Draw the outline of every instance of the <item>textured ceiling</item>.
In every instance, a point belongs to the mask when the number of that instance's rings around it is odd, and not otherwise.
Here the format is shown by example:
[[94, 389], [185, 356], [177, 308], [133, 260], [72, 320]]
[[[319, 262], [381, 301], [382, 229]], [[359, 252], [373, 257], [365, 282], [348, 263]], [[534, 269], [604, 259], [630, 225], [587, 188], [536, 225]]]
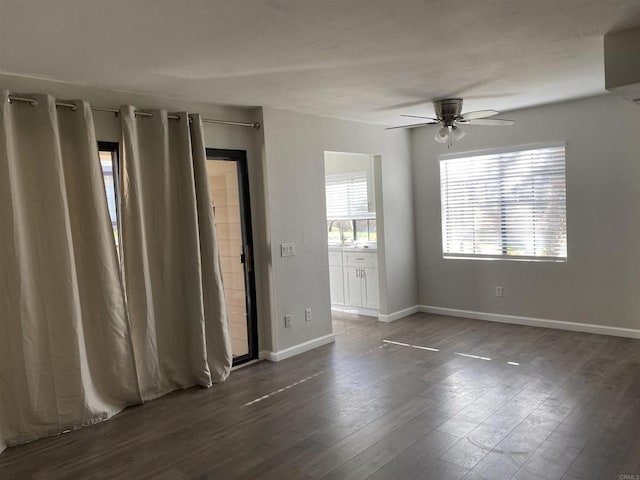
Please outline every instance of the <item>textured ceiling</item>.
[[295, 0], [0, 0], [0, 72], [229, 105], [256, 106], [260, 105], [334, 117], [392, 125], [405, 123], [399, 113], [432, 115], [431, 98], [463, 96], [466, 110], [489, 108], [506, 110], [604, 93], [602, 36], [605, 32], [640, 25], [640, 0], [629, 0]]

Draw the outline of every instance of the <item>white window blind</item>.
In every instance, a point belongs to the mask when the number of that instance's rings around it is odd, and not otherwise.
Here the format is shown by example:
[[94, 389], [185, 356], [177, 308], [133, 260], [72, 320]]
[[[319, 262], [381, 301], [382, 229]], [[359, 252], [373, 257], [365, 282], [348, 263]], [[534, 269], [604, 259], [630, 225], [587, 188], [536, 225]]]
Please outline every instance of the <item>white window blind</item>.
[[326, 193], [327, 219], [365, 219], [370, 217], [375, 218], [375, 214], [369, 214], [368, 201], [367, 176], [366, 171], [344, 173], [326, 175]]
[[472, 156], [440, 157], [443, 252], [444, 257], [503, 258], [564, 261], [567, 255], [565, 161], [565, 144], [554, 144], [539, 148], [526, 148]]

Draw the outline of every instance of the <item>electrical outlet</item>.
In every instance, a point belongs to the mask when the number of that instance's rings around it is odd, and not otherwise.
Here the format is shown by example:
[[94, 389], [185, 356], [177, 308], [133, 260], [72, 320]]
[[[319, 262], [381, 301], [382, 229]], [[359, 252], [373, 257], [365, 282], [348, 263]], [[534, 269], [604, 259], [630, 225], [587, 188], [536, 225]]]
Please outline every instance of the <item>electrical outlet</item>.
[[501, 286], [497, 286], [496, 289], [496, 296], [498, 297], [502, 297], [503, 295], [503, 287]]
[[296, 254], [295, 248], [295, 244], [294, 242], [291, 242], [287, 243], [282, 243], [281, 246], [281, 255], [282, 257], [295, 256]]
[[312, 317], [311, 308], [306, 308], [305, 311], [305, 320], [306, 322], [310, 322], [312, 319]]
[[287, 314], [284, 318], [284, 327], [286, 328], [290, 328], [292, 324], [292, 316], [291, 314]]

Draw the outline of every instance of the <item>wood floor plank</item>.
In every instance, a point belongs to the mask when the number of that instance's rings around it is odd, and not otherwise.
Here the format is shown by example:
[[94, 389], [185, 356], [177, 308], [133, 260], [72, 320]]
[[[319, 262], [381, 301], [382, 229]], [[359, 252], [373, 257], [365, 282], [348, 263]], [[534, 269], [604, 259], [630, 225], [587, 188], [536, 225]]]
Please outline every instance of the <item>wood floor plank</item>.
[[438, 415], [427, 410], [398, 427], [380, 440], [322, 478], [329, 480], [354, 480], [365, 479], [374, 473], [380, 468], [431, 432], [440, 423]]
[[441, 432], [437, 430], [433, 430], [413, 445], [388, 462], [369, 477], [369, 480], [404, 479], [413, 479], [420, 475], [442, 455], [461, 439]]

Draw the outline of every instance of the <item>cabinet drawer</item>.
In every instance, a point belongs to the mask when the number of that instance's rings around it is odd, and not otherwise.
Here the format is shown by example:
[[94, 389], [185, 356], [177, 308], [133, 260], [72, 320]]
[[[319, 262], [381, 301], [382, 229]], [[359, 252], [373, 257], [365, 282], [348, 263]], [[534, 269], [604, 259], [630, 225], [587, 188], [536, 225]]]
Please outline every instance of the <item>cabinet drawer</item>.
[[342, 253], [343, 252], [329, 251], [329, 265], [341, 266], [343, 264]]
[[377, 253], [361, 252], [344, 252], [344, 259], [345, 265], [350, 266], [356, 266], [377, 267]]

